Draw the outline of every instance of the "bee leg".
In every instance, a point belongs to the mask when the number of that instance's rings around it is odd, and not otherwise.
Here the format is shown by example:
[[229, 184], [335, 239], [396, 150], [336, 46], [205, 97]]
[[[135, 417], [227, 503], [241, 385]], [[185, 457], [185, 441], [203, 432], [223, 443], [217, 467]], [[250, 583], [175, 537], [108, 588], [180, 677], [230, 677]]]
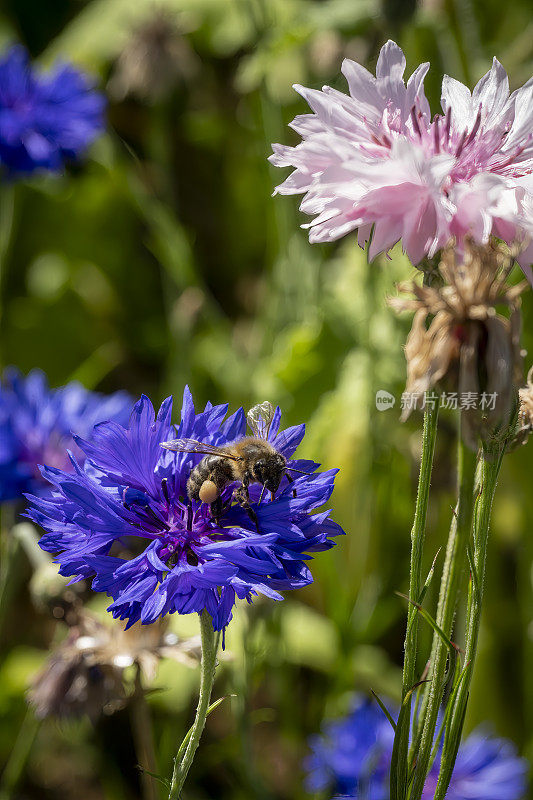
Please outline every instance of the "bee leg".
[[224, 510], [222, 504], [221, 499], [219, 495], [210, 505], [210, 512], [211, 518], [214, 522], [218, 524], [222, 515]]
[[248, 488], [250, 482], [245, 478], [240, 487], [235, 491], [234, 495], [235, 499], [246, 512], [256, 527], [258, 533], [261, 533], [257, 514], [251, 506]]
[[222, 499], [219, 495], [210, 505], [211, 517], [216, 524], [220, 524], [220, 521], [222, 517], [226, 512], [230, 508], [232, 499], [231, 497], [227, 500], [224, 503]]
[[250, 500], [248, 487], [249, 485], [249, 480], [245, 477], [243, 481], [239, 487], [234, 491], [234, 498], [237, 503], [243, 507], [250, 505]]
[[252, 521], [255, 525], [258, 533], [260, 534], [261, 532], [259, 525], [259, 521], [257, 515], [250, 505], [247, 503], [243, 504], [243, 508], [246, 512]]
[[[294, 483], [294, 479], [289, 475], [286, 473], [285, 472], [285, 476], [290, 484], [292, 484]], [[297, 493], [295, 489], [292, 490], [293, 498], [295, 498], [297, 497]]]

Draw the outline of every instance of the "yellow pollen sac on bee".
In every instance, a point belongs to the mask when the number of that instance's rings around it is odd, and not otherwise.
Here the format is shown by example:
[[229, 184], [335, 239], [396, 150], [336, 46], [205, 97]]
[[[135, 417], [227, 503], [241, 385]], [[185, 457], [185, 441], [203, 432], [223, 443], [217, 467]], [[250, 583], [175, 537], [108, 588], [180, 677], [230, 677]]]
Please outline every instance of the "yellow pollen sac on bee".
[[216, 500], [219, 494], [218, 488], [214, 482], [210, 480], [203, 481], [203, 483], [199, 491], [199, 497], [202, 503], [210, 504]]

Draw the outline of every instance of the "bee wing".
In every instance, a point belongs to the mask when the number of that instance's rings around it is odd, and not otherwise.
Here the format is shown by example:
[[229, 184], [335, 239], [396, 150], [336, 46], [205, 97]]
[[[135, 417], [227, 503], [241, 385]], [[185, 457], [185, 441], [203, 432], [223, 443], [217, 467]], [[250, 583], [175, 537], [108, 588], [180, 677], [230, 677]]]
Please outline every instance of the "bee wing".
[[268, 400], [256, 405], [248, 411], [247, 416], [248, 424], [255, 437], [267, 440], [275, 411], [273, 406]]
[[191, 453], [207, 455], [215, 455], [235, 460], [239, 459], [223, 447], [218, 447], [192, 439], [187, 438], [183, 438], [160, 443], [165, 449], [177, 452]]

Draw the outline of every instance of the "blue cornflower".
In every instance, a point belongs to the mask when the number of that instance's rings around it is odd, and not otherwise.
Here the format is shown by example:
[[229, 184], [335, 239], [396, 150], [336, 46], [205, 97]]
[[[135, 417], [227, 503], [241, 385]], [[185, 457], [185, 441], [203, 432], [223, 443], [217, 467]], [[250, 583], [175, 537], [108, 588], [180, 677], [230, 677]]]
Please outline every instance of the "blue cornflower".
[[66, 161], [78, 159], [92, 142], [104, 129], [105, 98], [95, 90], [86, 76], [72, 66], [65, 64], [57, 66], [54, 71], [47, 74], [37, 74], [32, 67], [27, 51], [20, 45], [14, 45], [0, 62], [0, 165], [12, 176], [44, 170], [59, 172]]
[[[336, 798], [363, 798], [367, 800], [389, 800], [389, 774], [393, 742], [393, 732], [389, 722], [377, 704], [357, 696], [349, 716], [326, 724], [322, 734], [311, 737], [309, 744], [312, 752], [304, 761], [307, 789], [312, 792], [329, 789]], [[446, 795], [447, 800], [523, 800], [527, 790], [528, 763], [519, 757], [513, 744], [507, 740], [494, 737], [478, 728], [460, 746], [450, 786]], [[437, 758], [428, 776], [421, 800], [433, 800], [440, 766]]]
[[[481, 727], [475, 730], [460, 746], [450, 786], [446, 795], [447, 800], [523, 800], [527, 793], [527, 783], [528, 763], [517, 756], [516, 748], [509, 740], [493, 737]], [[438, 774], [438, 764], [436, 764], [428, 776], [421, 800], [433, 800]]]
[[337, 797], [362, 797], [366, 800], [389, 800], [388, 778], [394, 735], [391, 725], [378, 705], [367, 698], [357, 697], [347, 717], [325, 723], [322, 734], [312, 736], [309, 741], [311, 753], [303, 762], [306, 773], [306, 787], [311, 793], [331, 789]]
[[[41, 471], [54, 488], [50, 498], [33, 498], [29, 516], [48, 532], [41, 539], [41, 548], [56, 554], [61, 574], [78, 579], [93, 577], [93, 590], [106, 592], [114, 600], [109, 609], [115, 618], [150, 623], [168, 613], [200, 613], [204, 608], [212, 615], [214, 628], [220, 630], [229, 623], [236, 598], [250, 600], [259, 593], [280, 601], [279, 590], [296, 588], [313, 582], [307, 563], [312, 552], [328, 549], [342, 529], [329, 519], [329, 511], [314, 511], [331, 497], [336, 469], [317, 474], [314, 461], [290, 460], [290, 466], [307, 471], [291, 484], [283, 477], [275, 500], [259, 500], [259, 485], [249, 489], [260, 533], [246, 512], [232, 500], [235, 484], [228, 485], [220, 496], [225, 512], [215, 521], [208, 505], [187, 499], [186, 484], [191, 471], [203, 456], [166, 450], [160, 444], [174, 438], [190, 438], [219, 447], [245, 436], [246, 418], [242, 408], [225, 420], [228, 405], [208, 406], [197, 415], [189, 389], [185, 389], [180, 425], [171, 425], [172, 397], [165, 400], [156, 416], [151, 402], [144, 395], [134, 406], [128, 428], [110, 421], [96, 426], [89, 440], [75, 439], [87, 460], [82, 468], [72, 456], [72, 474], [48, 466]], [[279, 432], [280, 412], [277, 408], [268, 436], [271, 443], [289, 459], [304, 436], [304, 424]]]
[[40, 493], [49, 489], [48, 483], [41, 476], [38, 465], [45, 464], [69, 470], [70, 466], [66, 448], [74, 449], [82, 461], [83, 455], [74, 442], [70, 431], [74, 431], [87, 436], [95, 424], [104, 420], [127, 421], [131, 408], [131, 398], [124, 392], [118, 392], [109, 396], [105, 396], [89, 391], [77, 382], [55, 389], [50, 389], [45, 374], [36, 369], [24, 377], [15, 369], [11, 368], [5, 371], [0, 386], [0, 502], [22, 498], [24, 492]]

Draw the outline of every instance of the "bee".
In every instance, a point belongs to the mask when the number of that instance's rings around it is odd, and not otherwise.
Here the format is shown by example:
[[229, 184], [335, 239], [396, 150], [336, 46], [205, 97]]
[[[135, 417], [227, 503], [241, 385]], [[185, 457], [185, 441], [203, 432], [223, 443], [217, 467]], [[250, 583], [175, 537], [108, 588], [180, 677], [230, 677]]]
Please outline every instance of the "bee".
[[178, 439], [162, 443], [162, 447], [172, 451], [187, 453], [204, 454], [203, 458], [192, 470], [187, 482], [187, 493], [190, 500], [198, 500], [211, 506], [211, 512], [216, 520], [221, 514], [223, 509], [220, 501], [220, 494], [229, 483], [236, 482], [240, 484], [233, 493], [233, 497], [246, 511], [259, 531], [257, 515], [251, 506], [249, 492], [250, 484], [257, 483], [263, 485], [258, 503], [262, 501], [265, 491], [270, 491], [272, 501], [284, 475], [292, 485], [295, 480], [287, 473], [292, 472], [308, 473], [287, 466], [287, 459], [267, 440], [274, 415], [274, 407], [267, 401], [255, 406], [247, 412], [247, 421], [253, 435], [244, 437], [235, 442], [219, 447], [191, 439]]

